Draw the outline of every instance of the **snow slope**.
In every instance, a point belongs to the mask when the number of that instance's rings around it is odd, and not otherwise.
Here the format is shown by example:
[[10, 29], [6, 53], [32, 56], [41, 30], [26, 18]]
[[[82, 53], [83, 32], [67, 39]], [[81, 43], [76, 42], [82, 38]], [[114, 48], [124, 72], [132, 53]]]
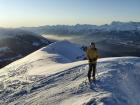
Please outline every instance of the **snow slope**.
[[[129, 57], [107, 58], [103, 58], [98, 60], [97, 69], [97, 77], [96, 86], [90, 86], [87, 81], [87, 74], [88, 68], [87, 61], [76, 61], [75, 56], [77, 56], [77, 53], [68, 53], [68, 49], [72, 51], [77, 49], [77, 50], [82, 56], [83, 52], [78, 47], [71, 43], [67, 41], [63, 41], [61, 42], [57, 42], [47, 47], [41, 49], [22, 59], [15, 62], [0, 70], [1, 87], [0, 96], [0, 104], [3, 105], [35, 105], [139, 105], [140, 103], [139, 96], [140, 98], [140, 89], [139, 91], [140, 85], [140, 58], [134, 57]], [[66, 52], [64, 54], [57, 50], [55, 51], [56, 46], [60, 46], [64, 44], [71, 47], [69, 49], [64, 46], [62, 52]], [[72, 59], [69, 59], [71, 55]]]
[[[56, 67], [61, 65], [60, 70], [64, 67], [62, 66], [69, 66], [64, 63], [71, 63], [75, 61], [82, 60], [85, 56], [84, 52], [82, 51], [81, 47], [66, 40], [62, 41], [59, 41], [51, 44], [46, 47], [44, 47], [37, 51], [29, 55], [24, 58], [12, 63], [1, 70], [0, 71], [1, 72], [9, 71], [10, 68], [10, 71], [17, 71], [17, 69], [24, 68], [26, 69], [29, 68], [28, 72], [29, 76], [30, 74], [33, 75], [43, 74], [47, 75], [48, 73], [48, 71], [53, 72], [54, 70], [58, 71], [54, 66]], [[47, 73], [46, 71], [47, 69]]]

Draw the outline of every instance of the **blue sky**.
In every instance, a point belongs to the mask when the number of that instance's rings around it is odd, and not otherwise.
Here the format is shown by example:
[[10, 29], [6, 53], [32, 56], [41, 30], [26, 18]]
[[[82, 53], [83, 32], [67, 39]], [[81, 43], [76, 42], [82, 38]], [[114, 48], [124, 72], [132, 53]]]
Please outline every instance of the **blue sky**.
[[51, 25], [60, 24], [96, 24], [98, 25], [112, 22], [113, 21], [140, 21], [140, 0], [0, 0], [0, 27], [10, 27], [31, 26]]

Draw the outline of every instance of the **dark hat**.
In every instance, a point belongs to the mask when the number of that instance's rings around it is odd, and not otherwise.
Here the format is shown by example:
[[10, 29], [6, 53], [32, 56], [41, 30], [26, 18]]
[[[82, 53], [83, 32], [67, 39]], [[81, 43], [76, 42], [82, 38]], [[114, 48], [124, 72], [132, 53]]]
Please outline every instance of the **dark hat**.
[[93, 42], [91, 42], [90, 45], [95, 45], [95, 43]]

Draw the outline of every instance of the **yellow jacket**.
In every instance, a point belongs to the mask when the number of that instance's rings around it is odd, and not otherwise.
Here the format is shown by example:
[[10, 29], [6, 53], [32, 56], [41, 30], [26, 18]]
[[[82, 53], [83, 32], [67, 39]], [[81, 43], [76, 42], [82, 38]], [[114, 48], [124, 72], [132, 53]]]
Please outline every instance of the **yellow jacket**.
[[87, 50], [86, 55], [87, 53], [87, 59], [90, 60], [90, 59], [96, 61], [99, 56], [98, 55], [97, 49], [96, 48], [94, 49], [89, 47]]

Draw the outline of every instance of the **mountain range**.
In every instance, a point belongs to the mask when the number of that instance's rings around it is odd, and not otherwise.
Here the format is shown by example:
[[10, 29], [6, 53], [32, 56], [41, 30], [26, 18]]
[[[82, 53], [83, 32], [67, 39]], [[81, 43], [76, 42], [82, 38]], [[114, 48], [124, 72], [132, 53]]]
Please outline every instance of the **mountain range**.
[[99, 25], [100, 26], [96, 25], [83, 24], [71, 25], [54, 25], [50, 26], [50, 25], [35, 27], [21, 27], [21, 29], [27, 30], [41, 34], [66, 34], [64, 35], [71, 34], [85, 34], [96, 31], [96, 30], [101, 31], [140, 31], [140, 22], [125, 22], [113, 21], [111, 24]]
[[[140, 56], [140, 22], [112, 22], [111, 24], [101, 25], [100, 26], [94, 25], [90, 25], [86, 24], [82, 25], [79, 24], [75, 25], [59, 25], [34, 27], [24, 27], [8, 29], [4, 28], [0, 28], [0, 67], [3, 67], [10, 63], [27, 55], [35, 51], [40, 48], [45, 46], [51, 43], [56, 41], [59, 37], [63, 40], [67, 37], [71, 37], [66, 39], [68, 39], [72, 42], [79, 44], [82, 46], [89, 46], [89, 43], [93, 41], [94, 42], [95, 42], [100, 54], [100, 57], [110, 57], [131, 56]], [[53, 38], [51, 39], [48, 37], [51, 36], [51, 35], [55, 37], [56, 35], [55, 41]]]
[[52, 35], [54, 38], [55, 36], [58, 37], [54, 39], [61, 37], [61, 39], [65, 39], [65, 37], [71, 37], [69, 38], [72, 42], [87, 46], [91, 43], [89, 42], [95, 42], [101, 56], [102, 57], [109, 57], [132, 56], [140, 56], [140, 22], [121, 22], [115, 21], [110, 24], [100, 25], [101, 26], [94, 25], [90, 25], [86, 24], [82, 25], [79, 24], [75, 25], [57, 25], [49, 26], [31, 27], [22, 27], [22, 29], [38, 33], [48, 38]]

